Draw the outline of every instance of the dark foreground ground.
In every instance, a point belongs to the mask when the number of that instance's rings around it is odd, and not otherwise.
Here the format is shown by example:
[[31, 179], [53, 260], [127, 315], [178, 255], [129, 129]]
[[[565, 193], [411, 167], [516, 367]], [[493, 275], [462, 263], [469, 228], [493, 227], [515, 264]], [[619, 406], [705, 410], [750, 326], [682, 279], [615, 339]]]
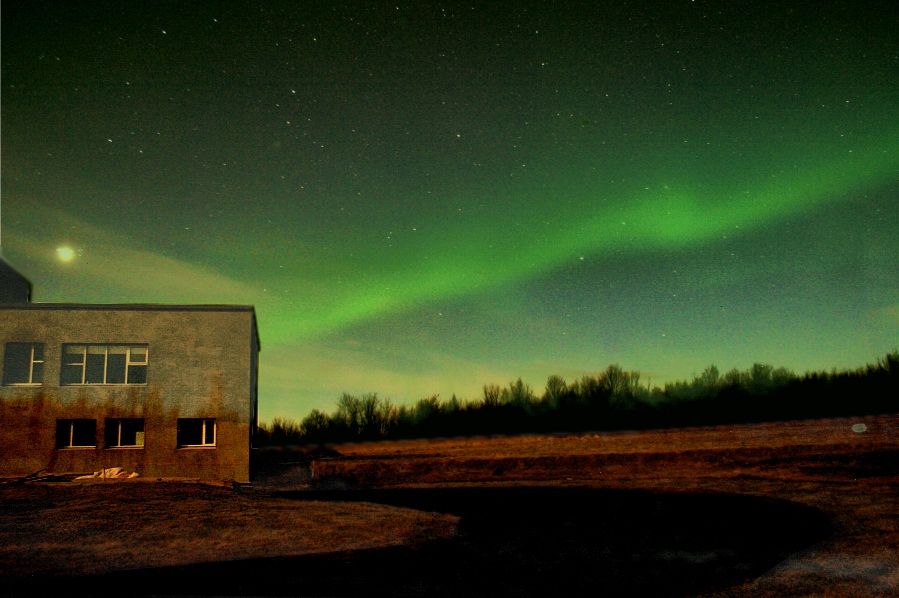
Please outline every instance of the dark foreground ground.
[[[616, 596], [687, 596], [710, 589], [726, 587], [764, 573], [787, 556], [830, 536], [829, 520], [818, 510], [788, 502], [735, 495], [539, 487], [507, 487], [298, 492], [286, 495], [299, 501], [364, 501], [460, 515], [461, 520], [456, 537], [413, 545], [331, 554], [204, 564], [55, 579], [49, 583], [63, 582], [67, 592], [112, 595], [137, 591], [150, 594], [261, 595], [396, 595], [405, 596], [570, 595], [602, 594]], [[31, 578], [24, 589], [40, 591], [51, 588]]]
[[[352, 517], [374, 517], [352, 505], [393, 509], [389, 517], [409, 519], [409, 513], [443, 513], [445, 518], [421, 518], [417, 526], [443, 525], [444, 533], [429, 535], [426, 529], [414, 530], [393, 546], [291, 556], [274, 539], [267, 557], [49, 578], [4, 575], [6, 593], [32, 595], [64, 587], [68, 595], [266, 595], [535, 596], [554, 595], [752, 597], [761, 596], [899, 596], [899, 417], [892, 417], [788, 423], [746, 427], [570, 437], [524, 437], [362, 445], [334, 447], [344, 457], [309, 462], [288, 451], [280, 456], [287, 467], [269, 469], [265, 485], [240, 496], [252, 504], [289, 503], [300, 513], [309, 506], [332, 505]], [[337, 518], [312, 533], [341, 534], [349, 520]], [[864, 434], [851, 430], [860, 421], [867, 423]], [[456, 521], [455, 529], [445, 534], [447, 521]]]

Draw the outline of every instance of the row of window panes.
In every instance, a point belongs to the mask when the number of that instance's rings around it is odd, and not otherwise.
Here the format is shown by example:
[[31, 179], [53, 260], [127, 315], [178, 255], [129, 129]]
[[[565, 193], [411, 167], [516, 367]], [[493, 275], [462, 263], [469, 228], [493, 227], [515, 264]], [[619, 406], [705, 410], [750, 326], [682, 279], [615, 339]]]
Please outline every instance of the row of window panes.
[[[56, 430], [56, 449], [72, 448], [96, 448], [96, 433], [97, 421], [93, 419], [58, 419]], [[105, 448], [142, 448], [145, 443], [144, 418], [125, 418], [123, 419], [106, 419], [105, 434]], [[178, 418], [177, 423], [177, 447], [200, 447], [216, 445], [216, 424], [214, 418]]]
[[[143, 385], [147, 382], [148, 345], [68, 344], [63, 344], [62, 351], [61, 385]], [[44, 358], [44, 343], [9, 342], [5, 346], [3, 380], [3, 385], [39, 385], [42, 381]]]

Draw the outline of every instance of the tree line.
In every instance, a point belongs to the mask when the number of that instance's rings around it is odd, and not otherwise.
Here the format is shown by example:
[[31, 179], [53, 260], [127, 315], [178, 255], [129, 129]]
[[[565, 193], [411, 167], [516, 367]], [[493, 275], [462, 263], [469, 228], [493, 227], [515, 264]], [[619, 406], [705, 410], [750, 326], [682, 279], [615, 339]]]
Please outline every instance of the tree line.
[[489, 384], [484, 386], [482, 396], [475, 400], [441, 399], [437, 394], [418, 400], [414, 405], [396, 405], [372, 392], [357, 396], [344, 392], [330, 415], [314, 408], [300, 423], [280, 417], [258, 427], [256, 445], [261, 446], [304, 445], [393, 439], [508, 434], [630, 430], [731, 424], [884, 414], [899, 411], [899, 351], [895, 350], [875, 362], [853, 370], [808, 372], [799, 377], [790, 370], [757, 363], [746, 370], [733, 369], [723, 374], [713, 364], [690, 380], [667, 383], [661, 387], [643, 383], [641, 374], [612, 365], [594, 377], [587, 375], [570, 383], [557, 374], [549, 377], [542, 395], [538, 395], [520, 378], [505, 387]]

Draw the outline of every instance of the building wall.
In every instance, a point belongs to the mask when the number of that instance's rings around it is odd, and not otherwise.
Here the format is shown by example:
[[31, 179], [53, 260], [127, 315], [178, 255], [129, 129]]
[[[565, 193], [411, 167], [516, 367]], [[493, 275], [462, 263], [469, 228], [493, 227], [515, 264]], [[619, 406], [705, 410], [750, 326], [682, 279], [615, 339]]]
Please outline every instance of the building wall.
[[[211, 480], [249, 481], [250, 437], [255, 428], [257, 340], [253, 308], [240, 306], [122, 306], [39, 304], [0, 305], [0, 365], [8, 342], [40, 342], [44, 344], [44, 369], [40, 387], [0, 386], [0, 475], [22, 475], [44, 468], [51, 472], [89, 472], [105, 467], [122, 467], [146, 477], [194, 477]], [[147, 344], [147, 385], [61, 385], [62, 344], [66, 343]], [[144, 418], [145, 432], [144, 448], [104, 448], [104, 426], [107, 418]], [[56, 419], [97, 419], [96, 448], [56, 449]], [[177, 448], [177, 418], [216, 418], [217, 433], [215, 447]]]

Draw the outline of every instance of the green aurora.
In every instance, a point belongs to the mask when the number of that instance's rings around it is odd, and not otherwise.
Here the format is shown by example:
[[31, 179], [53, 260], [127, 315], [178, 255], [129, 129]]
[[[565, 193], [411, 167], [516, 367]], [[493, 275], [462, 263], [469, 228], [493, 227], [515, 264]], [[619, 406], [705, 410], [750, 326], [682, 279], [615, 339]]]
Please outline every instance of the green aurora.
[[[686, 378], [713, 362], [723, 370], [765, 362], [798, 370], [858, 366], [892, 350], [899, 340], [899, 41], [879, 24], [880, 13], [827, 4], [812, 10], [696, 2], [653, 11], [601, 3], [577, 16], [529, 5], [507, 15], [486, 6], [461, 9], [351, 4], [334, 11], [290, 8], [161, 10], [46, 2], [33, 10], [4, 10], [3, 253], [33, 281], [35, 301], [255, 304], [263, 343], [260, 378], [262, 420], [278, 415], [299, 419], [313, 407], [329, 410], [341, 392], [376, 392], [402, 403], [435, 393], [474, 398], [482, 385], [522, 377], [539, 391], [549, 373], [572, 378], [617, 363], [657, 383]], [[71, 262], [58, 260], [58, 246], [76, 250]]]

